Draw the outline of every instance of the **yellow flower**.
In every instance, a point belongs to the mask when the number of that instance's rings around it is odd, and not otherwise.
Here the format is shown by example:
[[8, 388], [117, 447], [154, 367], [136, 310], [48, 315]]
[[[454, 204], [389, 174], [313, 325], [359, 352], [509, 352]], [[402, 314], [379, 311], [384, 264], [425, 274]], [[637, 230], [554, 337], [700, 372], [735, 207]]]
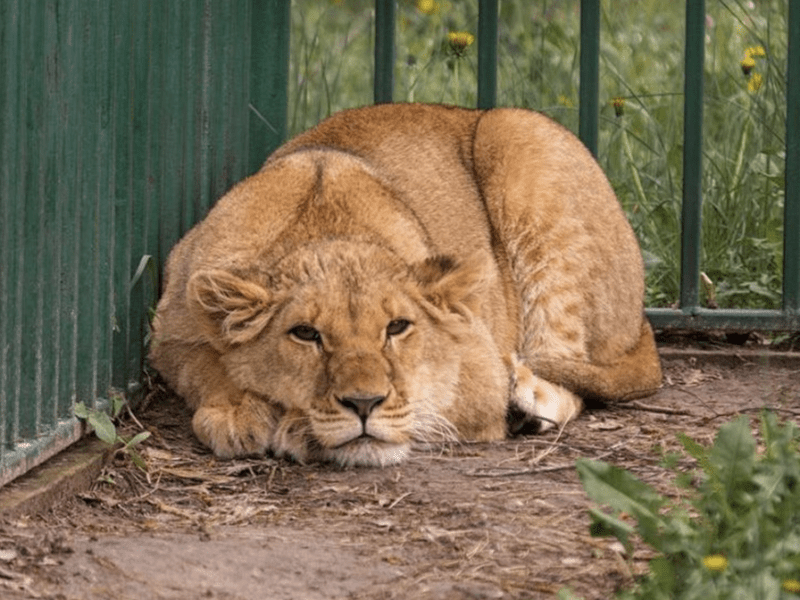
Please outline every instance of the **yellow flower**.
[[474, 42], [474, 37], [471, 33], [467, 32], [448, 32], [448, 39], [452, 45], [457, 46], [464, 48], [470, 45]]
[[763, 81], [763, 76], [759, 73], [755, 72], [751, 74], [751, 75], [748, 81], [748, 92], [754, 93], [758, 91], [762, 85]]
[[800, 594], [800, 581], [793, 579], [788, 579], [783, 581], [782, 587], [784, 591], [797, 594]]
[[756, 63], [755, 58], [763, 58], [767, 55], [763, 46], [752, 46], [745, 49], [745, 57], [740, 62], [741, 69], [745, 75], [749, 75]]
[[416, 6], [417, 10], [422, 13], [428, 15], [438, 14], [439, 10], [439, 3], [434, 0], [416, 0]]
[[448, 32], [448, 39], [450, 46], [457, 56], [461, 56], [463, 55], [467, 47], [473, 43], [475, 39], [471, 33], [467, 32]]
[[612, 101], [613, 106], [615, 111], [615, 115], [618, 117], [622, 116], [624, 112], [625, 99], [621, 97], [615, 97]]
[[568, 108], [570, 108], [574, 107], [574, 103], [573, 103], [572, 99], [567, 96], [562, 94], [563, 95], [559, 95], [558, 100], [557, 98], [558, 103]]
[[702, 563], [708, 570], [716, 572], [721, 572], [725, 570], [728, 565], [728, 561], [724, 556], [719, 554], [711, 555], [704, 557]]

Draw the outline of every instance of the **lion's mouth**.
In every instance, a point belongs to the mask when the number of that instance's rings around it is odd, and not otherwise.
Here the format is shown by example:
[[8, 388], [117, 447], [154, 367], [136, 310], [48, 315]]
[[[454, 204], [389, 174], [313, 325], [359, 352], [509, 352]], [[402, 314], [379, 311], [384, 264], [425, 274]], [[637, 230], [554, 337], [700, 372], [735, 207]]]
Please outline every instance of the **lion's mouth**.
[[368, 467], [381, 467], [401, 462], [407, 455], [409, 451], [408, 444], [390, 442], [365, 433], [362, 434], [338, 445], [327, 449], [323, 454], [325, 459], [338, 464], [343, 467], [363, 466]]
[[358, 436], [331, 447], [332, 450], [337, 450], [346, 447], [352, 447], [362, 445], [376, 445], [374, 444], [390, 446], [396, 445], [364, 432]]

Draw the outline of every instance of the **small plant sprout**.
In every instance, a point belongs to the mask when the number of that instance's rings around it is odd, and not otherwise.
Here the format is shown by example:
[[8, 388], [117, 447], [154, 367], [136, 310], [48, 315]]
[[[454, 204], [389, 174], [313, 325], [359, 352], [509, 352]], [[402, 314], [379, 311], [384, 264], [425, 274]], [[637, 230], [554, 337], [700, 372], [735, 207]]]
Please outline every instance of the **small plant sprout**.
[[129, 456], [134, 464], [143, 471], [147, 472], [147, 464], [137, 451], [135, 447], [151, 436], [149, 431], [143, 431], [129, 439], [120, 436], [114, 423], [127, 403], [121, 395], [112, 395], [109, 402], [110, 414], [103, 410], [88, 407], [82, 402], [76, 402], [73, 411], [76, 417], [87, 422], [99, 439], [110, 446], [121, 445], [116, 451]]

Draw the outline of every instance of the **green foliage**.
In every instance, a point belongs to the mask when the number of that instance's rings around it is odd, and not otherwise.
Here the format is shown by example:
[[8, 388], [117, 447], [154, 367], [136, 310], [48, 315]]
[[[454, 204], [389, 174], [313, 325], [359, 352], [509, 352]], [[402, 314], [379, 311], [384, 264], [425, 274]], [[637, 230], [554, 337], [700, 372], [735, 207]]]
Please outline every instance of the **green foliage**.
[[111, 446], [121, 445], [118, 451], [129, 456], [135, 465], [143, 471], [147, 471], [146, 462], [136, 450], [138, 444], [150, 437], [150, 432], [146, 431], [141, 432], [128, 440], [118, 434], [114, 421], [118, 418], [125, 405], [125, 401], [122, 396], [112, 395], [110, 402], [110, 415], [106, 411], [87, 407], [83, 402], [77, 402], [73, 409], [75, 416], [87, 422], [99, 439]]
[[[782, 256], [785, 96], [785, 67], [787, 55], [787, 5], [785, 0], [723, 0], [707, 4], [704, 120], [703, 221], [700, 268], [713, 280], [721, 308], [779, 308]], [[653, 0], [618, 0], [601, 4], [600, 89], [601, 105], [598, 156], [641, 242], [648, 268], [646, 305], [667, 307], [678, 300], [681, 222], [685, 3]], [[340, 109], [372, 103], [374, 3], [369, 0], [302, 0], [293, 11], [290, 85], [290, 134], [300, 132]], [[503, 0], [499, 6], [498, 104], [532, 108], [543, 112], [577, 132], [579, 76], [579, 2], [575, 0]], [[439, 102], [475, 106], [477, 95], [477, 40], [460, 52], [453, 52], [447, 41], [449, 32], [477, 32], [478, 0], [399, 0], [397, 8], [395, 94], [397, 101]], [[749, 75], [745, 75], [740, 64], [748, 48], [762, 48]], [[612, 101], [622, 99], [622, 111], [618, 117]]]
[[683, 434], [680, 438], [686, 452], [697, 461], [701, 471], [693, 474], [697, 489], [683, 476], [676, 477], [676, 484], [690, 490], [690, 500], [669, 500], [624, 470], [600, 461], [578, 460], [577, 469], [586, 492], [594, 502], [612, 510], [590, 509], [592, 535], [617, 537], [630, 552], [634, 533], [659, 554], [650, 563], [649, 573], [632, 590], [621, 593], [620, 598], [656, 600], [711, 600], [715, 599], [786, 600], [795, 597], [792, 591], [800, 576], [800, 435], [794, 423], [779, 424], [774, 414], [766, 412], [761, 419], [763, 451], [759, 452], [747, 418], [743, 416], [721, 427], [712, 446], [708, 449]]

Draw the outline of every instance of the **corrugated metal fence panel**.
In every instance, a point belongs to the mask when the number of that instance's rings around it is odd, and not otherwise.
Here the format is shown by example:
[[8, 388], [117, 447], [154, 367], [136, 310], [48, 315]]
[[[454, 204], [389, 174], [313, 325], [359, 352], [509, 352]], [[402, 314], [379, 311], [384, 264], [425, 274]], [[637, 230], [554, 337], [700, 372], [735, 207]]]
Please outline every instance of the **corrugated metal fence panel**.
[[[207, 0], [172, 2], [133, 0], [4, 0], [0, 5], [0, 410], [0, 485], [74, 440], [81, 431], [71, 413], [75, 400], [98, 406], [115, 390], [134, 392], [140, 378], [148, 315], [156, 300], [160, 264], [178, 237], [207, 211], [214, 199], [248, 173], [251, 1]], [[285, 2], [266, 2], [276, 10]], [[286, 21], [275, 25], [287, 31]]]

